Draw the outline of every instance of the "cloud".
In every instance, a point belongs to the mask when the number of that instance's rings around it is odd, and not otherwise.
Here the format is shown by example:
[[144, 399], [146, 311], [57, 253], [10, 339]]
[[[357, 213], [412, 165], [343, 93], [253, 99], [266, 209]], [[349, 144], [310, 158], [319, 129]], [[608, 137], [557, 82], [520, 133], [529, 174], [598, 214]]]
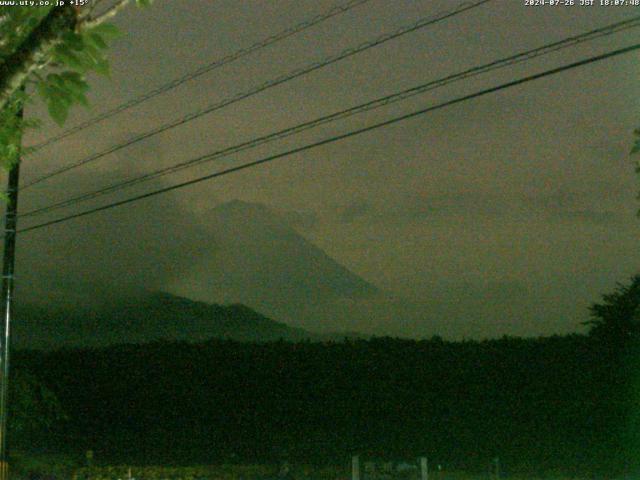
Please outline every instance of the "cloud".
[[[141, 289], [161, 289], [173, 278], [177, 277], [210, 250], [214, 248], [208, 233], [199, 223], [197, 217], [185, 210], [173, 195], [166, 194], [26, 233], [18, 235], [17, 257], [18, 289], [19, 298], [26, 301], [70, 298], [101, 301], [110, 296], [127, 296]], [[76, 173], [71, 180], [67, 179], [63, 182], [86, 184], [85, 174]], [[149, 187], [160, 187], [163, 183], [153, 182]], [[59, 217], [59, 212], [49, 218]]]
[[356, 201], [343, 206], [338, 208], [338, 220], [340, 223], [347, 224], [352, 223], [356, 220], [361, 219], [368, 215], [372, 212], [372, 207], [371, 203], [364, 201]]
[[430, 218], [456, 218], [464, 216], [491, 218], [509, 218], [524, 219], [534, 217], [541, 217], [553, 222], [562, 221], [595, 224], [610, 224], [620, 220], [623, 212], [601, 206], [597, 199], [584, 194], [569, 191], [565, 192], [558, 191], [550, 194], [542, 193], [531, 195], [505, 192], [497, 193], [476, 192], [470, 191], [435, 195], [428, 194], [408, 196], [398, 205], [383, 205], [374, 207], [370, 204], [364, 205], [356, 204], [345, 209], [341, 220], [351, 220], [366, 215], [375, 216], [381, 222], [392, 222], [409, 223]]
[[300, 230], [304, 231], [313, 229], [319, 222], [319, 217], [316, 212], [309, 210], [299, 211], [301, 210], [277, 210], [277, 212], [284, 223], [296, 230]]

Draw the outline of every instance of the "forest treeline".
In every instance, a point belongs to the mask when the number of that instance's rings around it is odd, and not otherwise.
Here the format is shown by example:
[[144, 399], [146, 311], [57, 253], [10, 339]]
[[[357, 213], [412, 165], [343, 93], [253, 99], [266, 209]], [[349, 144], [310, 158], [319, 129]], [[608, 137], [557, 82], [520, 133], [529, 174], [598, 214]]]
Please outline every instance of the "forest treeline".
[[343, 463], [355, 452], [369, 458], [410, 459], [423, 454], [448, 468], [485, 471], [492, 459], [499, 456], [503, 472], [549, 473], [615, 472], [633, 467], [638, 449], [639, 377], [636, 321], [640, 296], [640, 276], [629, 286], [621, 287], [592, 308], [591, 334], [534, 338], [507, 338], [483, 341], [448, 342], [436, 337], [424, 341], [383, 338], [337, 342], [296, 342], [244, 343], [220, 339], [194, 344], [167, 341], [105, 348], [48, 352], [16, 352], [14, 364], [38, 376], [57, 397], [67, 417], [28, 445], [79, 454], [91, 448], [97, 462], [144, 464], [195, 464], [223, 462], [276, 462], [285, 457], [294, 462]]

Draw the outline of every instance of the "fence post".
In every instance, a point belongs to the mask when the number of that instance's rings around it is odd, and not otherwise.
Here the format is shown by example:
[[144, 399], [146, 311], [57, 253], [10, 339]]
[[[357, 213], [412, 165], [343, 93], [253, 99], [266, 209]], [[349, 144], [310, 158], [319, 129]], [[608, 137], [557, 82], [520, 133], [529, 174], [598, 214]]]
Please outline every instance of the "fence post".
[[420, 465], [420, 480], [428, 480], [428, 466], [427, 457], [420, 457], [419, 461]]
[[352, 457], [352, 480], [360, 480], [360, 472], [359, 457], [360, 456], [356, 455]]

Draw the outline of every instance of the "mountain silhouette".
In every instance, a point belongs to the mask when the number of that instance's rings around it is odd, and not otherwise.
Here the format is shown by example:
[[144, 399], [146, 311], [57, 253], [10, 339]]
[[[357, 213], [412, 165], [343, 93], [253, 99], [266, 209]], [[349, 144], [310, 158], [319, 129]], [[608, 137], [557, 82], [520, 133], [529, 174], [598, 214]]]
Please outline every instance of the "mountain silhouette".
[[297, 341], [305, 339], [318, 339], [318, 337], [302, 329], [290, 327], [283, 323], [271, 319], [243, 305], [237, 304], [225, 306], [195, 301], [163, 292], [152, 292], [118, 300], [113, 305], [98, 307], [20, 305], [13, 326], [13, 343], [19, 348], [50, 349], [64, 347], [95, 347], [127, 343], [142, 343], [166, 339], [193, 342], [217, 338], [257, 342], [284, 340]]
[[326, 333], [331, 331], [358, 330], [349, 320], [353, 315], [354, 305], [378, 301], [384, 294], [376, 287], [342, 265], [290, 227], [284, 218], [264, 205], [236, 200], [219, 205], [205, 214], [202, 219], [210, 230], [213, 240], [211, 256], [192, 269], [188, 276], [188, 286], [179, 292], [187, 296], [195, 295], [198, 299], [223, 303], [241, 303], [289, 324]]

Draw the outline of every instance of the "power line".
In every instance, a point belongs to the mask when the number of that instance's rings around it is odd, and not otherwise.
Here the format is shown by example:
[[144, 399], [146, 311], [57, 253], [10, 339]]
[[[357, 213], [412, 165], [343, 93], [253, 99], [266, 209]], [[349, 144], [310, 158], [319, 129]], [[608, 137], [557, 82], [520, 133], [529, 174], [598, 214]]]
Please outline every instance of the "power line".
[[409, 113], [325, 139], [257, 160], [216, 172], [174, 185], [87, 210], [48, 221], [19, 230], [18, 233], [24, 233], [110, 209], [212, 179], [267, 163], [285, 157], [313, 149], [320, 146], [329, 144], [387, 126], [437, 110], [532, 81], [585, 65], [631, 52], [640, 49], [640, 43], [633, 45], [548, 70], [489, 88], [445, 102]]
[[523, 52], [432, 81], [337, 112], [229, 147], [196, 158], [163, 168], [86, 193], [52, 204], [23, 213], [19, 217], [30, 217], [53, 211], [129, 187], [153, 179], [204, 163], [226, 157], [233, 154], [294, 135], [318, 126], [364, 112], [376, 109], [441, 87], [451, 83], [476, 76], [497, 69], [517, 64], [582, 43], [640, 26], [640, 15], [632, 18]]
[[268, 81], [250, 90], [226, 99], [147, 132], [139, 135], [131, 139], [73, 163], [62, 167], [43, 176], [26, 183], [20, 188], [23, 190], [53, 177], [89, 163], [141, 141], [182, 125], [205, 115], [279, 85], [303, 76], [396, 38], [434, 24], [480, 6], [493, 0], [478, 0], [463, 3], [454, 9], [425, 18], [390, 33], [384, 34], [375, 39], [345, 50], [320, 62], [316, 62], [279, 77]]
[[372, 0], [351, 0], [345, 4], [336, 6], [325, 12], [268, 37], [246, 48], [241, 49], [201, 67], [180, 77], [174, 79], [150, 91], [132, 99], [116, 107], [47, 139], [29, 148], [33, 152], [41, 149], [103, 121], [155, 97], [170, 91], [185, 83], [221, 67], [310, 28], [340, 14], [345, 13], [358, 6]]

